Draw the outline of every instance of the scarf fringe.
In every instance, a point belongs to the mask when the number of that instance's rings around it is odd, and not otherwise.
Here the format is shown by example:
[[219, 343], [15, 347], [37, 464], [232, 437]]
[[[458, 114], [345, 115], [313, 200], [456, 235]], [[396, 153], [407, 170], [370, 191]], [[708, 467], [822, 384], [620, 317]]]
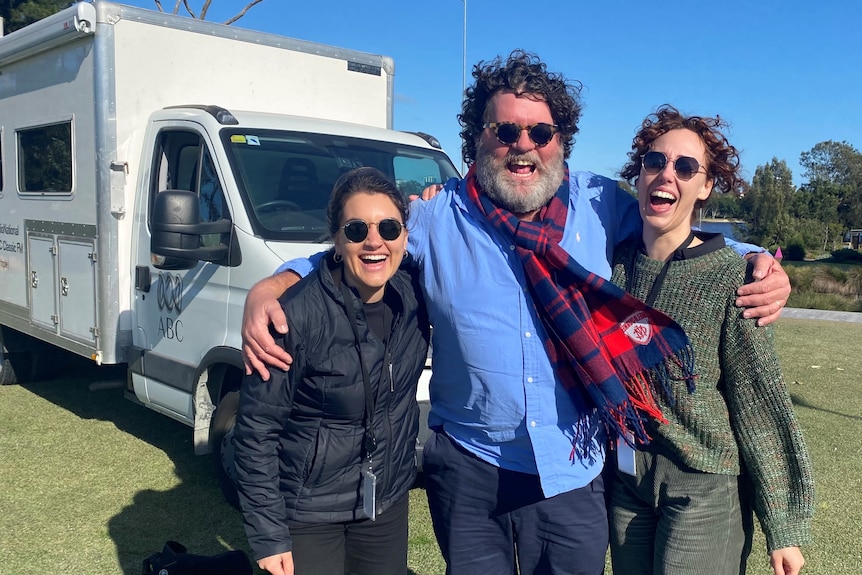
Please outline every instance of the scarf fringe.
[[581, 460], [585, 460], [591, 465], [595, 464], [603, 454], [598, 444], [602, 442], [596, 441], [601, 431], [606, 430], [606, 427], [598, 416], [598, 410], [594, 409], [589, 415], [581, 418], [574, 426], [573, 430], [572, 447], [569, 457], [569, 461]]
[[593, 464], [603, 455], [597, 439], [602, 431], [610, 439], [609, 443], [611, 447], [615, 446], [617, 438], [622, 438], [633, 448], [647, 444], [652, 440], [646, 430], [645, 423], [648, 419], [641, 415], [631, 402], [625, 402], [619, 405], [611, 405], [606, 403], [606, 409], [594, 409], [590, 416], [579, 420], [574, 427], [574, 435], [572, 439], [572, 449], [568, 458], [573, 461], [577, 458]]
[[[624, 382], [624, 386], [631, 402], [635, 408], [642, 414], [656, 419], [662, 423], [667, 423], [656, 400], [655, 392], [660, 393], [671, 407], [675, 404], [672, 382], [684, 380], [689, 394], [695, 391], [696, 380], [694, 351], [690, 345], [686, 346], [669, 356], [664, 358], [655, 365], [643, 371], [629, 376]], [[681, 372], [682, 377], [673, 374]]]
[[[633, 448], [650, 444], [651, 438], [645, 425], [648, 420], [653, 420], [663, 423], [667, 423], [654, 394], [659, 391], [670, 406], [675, 403], [672, 382], [685, 380], [688, 393], [694, 393], [697, 375], [694, 366], [694, 353], [690, 344], [651, 368], [630, 376], [623, 383], [628, 398], [617, 405], [610, 402], [602, 395], [597, 398], [594, 393], [590, 395], [594, 404], [599, 398], [603, 404], [596, 406], [591, 417], [579, 421], [574, 427], [573, 447], [570, 456], [570, 460], [576, 456], [586, 459], [592, 464], [601, 453], [596, 449], [594, 440], [601, 428], [610, 440], [612, 447], [620, 437]], [[673, 375], [682, 371], [682, 377]]]

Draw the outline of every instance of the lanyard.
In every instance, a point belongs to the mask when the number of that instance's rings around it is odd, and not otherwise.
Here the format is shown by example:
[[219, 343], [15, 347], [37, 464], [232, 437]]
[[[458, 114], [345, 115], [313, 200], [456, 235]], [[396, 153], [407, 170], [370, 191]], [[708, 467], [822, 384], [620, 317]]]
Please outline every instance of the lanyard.
[[[652, 307], [660, 292], [671, 263], [681, 251], [687, 248], [695, 238], [694, 230], [689, 235], [672, 253], [665, 261], [649, 292], [645, 302], [647, 306]], [[636, 276], [636, 260], [639, 250], [634, 250], [632, 256], [631, 265], [630, 267], [631, 271], [628, 275], [626, 285], [626, 291], [632, 294], [632, 289]]]
[[[365, 394], [365, 413], [364, 424], [366, 433], [364, 444], [365, 454], [370, 462], [372, 452], [376, 449], [376, 440], [373, 429], [372, 422], [374, 411], [374, 401], [369, 374], [362, 353], [359, 333], [356, 321], [355, 311], [352, 302], [353, 298], [345, 282], [342, 277], [341, 288], [349, 321], [353, 331], [363, 379], [363, 383]], [[387, 311], [384, 306], [384, 325], [386, 324], [385, 315]]]

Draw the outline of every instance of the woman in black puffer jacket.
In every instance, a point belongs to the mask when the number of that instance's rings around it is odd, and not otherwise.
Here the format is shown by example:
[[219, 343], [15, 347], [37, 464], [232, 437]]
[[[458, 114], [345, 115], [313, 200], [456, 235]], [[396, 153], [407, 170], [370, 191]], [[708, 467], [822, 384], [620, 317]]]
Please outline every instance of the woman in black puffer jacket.
[[373, 168], [360, 168], [343, 175], [335, 185], [328, 210], [329, 227], [336, 244], [314, 272], [287, 291], [279, 301], [291, 323], [287, 335], [276, 335], [276, 342], [290, 352], [295, 360], [288, 373], [271, 367], [268, 382], [256, 374], [244, 379], [235, 429], [236, 459], [240, 500], [249, 543], [260, 567], [274, 574], [406, 574], [408, 493], [416, 475], [414, 454], [418, 427], [417, 383], [425, 362], [429, 338], [428, 320], [416, 276], [401, 267], [407, 244], [405, 199], [390, 180]]

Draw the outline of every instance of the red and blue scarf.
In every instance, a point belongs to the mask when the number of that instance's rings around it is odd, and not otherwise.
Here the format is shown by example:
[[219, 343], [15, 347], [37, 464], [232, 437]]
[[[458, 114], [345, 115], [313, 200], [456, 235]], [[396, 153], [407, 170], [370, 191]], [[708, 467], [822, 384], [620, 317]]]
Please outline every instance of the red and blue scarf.
[[654, 389], [662, 389], [668, 398], [672, 366], [679, 366], [690, 390], [694, 389], [694, 361], [693, 352], [684, 330], [668, 316], [648, 306], [613, 284], [583, 268], [559, 245], [564, 233], [570, 194], [568, 168], [560, 188], [548, 204], [541, 209], [535, 222], [521, 220], [510, 212], [497, 206], [479, 189], [474, 166], [469, 170], [466, 180], [468, 196], [494, 227], [513, 242], [527, 277], [532, 303], [546, 332], [544, 346], [558, 379], [570, 394], [588, 398], [595, 411], [587, 423], [576, 421], [572, 457], [576, 453], [594, 459], [593, 439], [600, 423], [612, 439], [629, 436], [626, 441], [644, 445], [650, 439], [643, 425], [647, 417], [665, 421], [654, 397]]

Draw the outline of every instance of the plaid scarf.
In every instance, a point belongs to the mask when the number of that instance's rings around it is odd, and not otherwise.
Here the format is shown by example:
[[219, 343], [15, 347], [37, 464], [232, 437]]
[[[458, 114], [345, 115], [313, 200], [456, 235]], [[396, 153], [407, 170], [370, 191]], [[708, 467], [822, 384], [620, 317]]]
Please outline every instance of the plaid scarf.
[[[478, 187], [474, 164], [467, 173], [466, 186], [468, 196], [495, 228], [514, 243], [528, 280], [532, 303], [546, 331], [544, 346], [558, 378], [571, 395], [583, 398], [585, 394], [594, 408], [593, 416], [575, 424], [572, 457], [577, 453], [593, 461], [595, 454], [593, 440], [600, 422], [611, 438], [624, 437], [629, 443], [646, 444], [650, 439], [643, 425], [647, 417], [665, 421], [653, 395], [653, 386], [660, 385], [668, 398], [672, 364], [681, 367], [690, 391], [694, 390], [694, 362], [693, 353], [684, 330], [669, 317], [645, 304], [606, 280], [584, 269], [559, 244], [564, 232], [570, 193], [567, 165], [562, 184], [548, 205], [541, 209], [537, 222], [522, 221], [508, 211], [498, 207]], [[627, 437], [626, 430], [635, 438]]]

